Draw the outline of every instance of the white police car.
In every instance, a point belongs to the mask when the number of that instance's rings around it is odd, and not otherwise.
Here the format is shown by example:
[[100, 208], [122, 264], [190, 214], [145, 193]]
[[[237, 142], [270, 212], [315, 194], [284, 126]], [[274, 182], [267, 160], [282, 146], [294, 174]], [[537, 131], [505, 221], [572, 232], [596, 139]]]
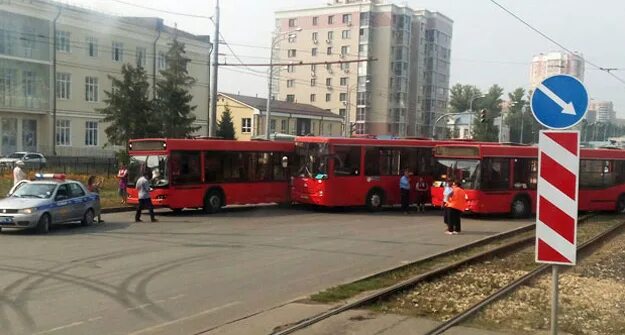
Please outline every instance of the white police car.
[[51, 224], [71, 222], [78, 222], [86, 226], [91, 225], [100, 211], [100, 200], [98, 194], [88, 192], [86, 188], [79, 181], [66, 180], [63, 175], [53, 174], [37, 175], [38, 180], [21, 182], [13, 187], [6, 198], [0, 200], [0, 228], [34, 228], [36, 232], [44, 234], [48, 232]]

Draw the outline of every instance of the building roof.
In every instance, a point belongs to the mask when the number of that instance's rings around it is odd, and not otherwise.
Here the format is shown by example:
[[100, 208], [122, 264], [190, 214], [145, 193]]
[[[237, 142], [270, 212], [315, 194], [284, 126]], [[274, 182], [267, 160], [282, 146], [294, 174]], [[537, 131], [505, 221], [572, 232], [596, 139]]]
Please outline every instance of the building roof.
[[[299, 114], [322, 117], [328, 117], [341, 118], [340, 116], [328, 111], [309, 104], [295, 103], [277, 100], [272, 100], [271, 107], [272, 112]], [[219, 94], [259, 110], [261, 114], [265, 113], [267, 100], [266, 98], [261, 98], [220, 92]]]

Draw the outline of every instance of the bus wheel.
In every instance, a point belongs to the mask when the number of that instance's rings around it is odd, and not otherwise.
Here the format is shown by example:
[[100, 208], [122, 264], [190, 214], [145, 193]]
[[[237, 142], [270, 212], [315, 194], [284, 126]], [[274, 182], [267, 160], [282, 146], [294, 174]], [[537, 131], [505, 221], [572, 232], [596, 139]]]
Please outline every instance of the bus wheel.
[[525, 218], [529, 216], [530, 214], [530, 205], [528, 199], [525, 197], [518, 197], [513, 200], [513, 201], [511, 205], [511, 213], [514, 218]]
[[617, 201], [616, 209], [619, 214], [625, 214], [625, 193], [624, 195], [620, 195]]
[[203, 208], [205, 213], [215, 213], [219, 211], [223, 205], [223, 198], [222, 193], [216, 190], [212, 190], [205, 196], [204, 201], [204, 208]]
[[368, 193], [366, 201], [366, 205], [369, 210], [373, 211], [378, 210], [382, 207], [384, 200], [384, 195], [382, 191], [380, 190], [373, 190]]

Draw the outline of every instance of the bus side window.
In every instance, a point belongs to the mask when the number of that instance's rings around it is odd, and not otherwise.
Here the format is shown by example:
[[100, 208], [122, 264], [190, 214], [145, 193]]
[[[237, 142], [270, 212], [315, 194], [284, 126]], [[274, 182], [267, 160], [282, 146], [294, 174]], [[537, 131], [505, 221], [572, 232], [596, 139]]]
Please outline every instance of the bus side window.
[[195, 184], [201, 183], [201, 177], [200, 152], [190, 151], [172, 152], [172, 171], [173, 183], [174, 185]]
[[510, 159], [504, 158], [488, 158], [483, 160], [482, 169], [482, 181], [481, 186], [483, 190], [505, 190], [509, 189], [510, 171]]
[[223, 175], [222, 160], [223, 156], [221, 152], [205, 152], [205, 182], [209, 183], [223, 182]]
[[376, 147], [371, 147], [366, 149], [365, 156], [365, 176], [380, 176], [380, 167], [379, 163], [380, 159], [380, 149]]
[[334, 176], [358, 176], [360, 173], [360, 166], [361, 148], [357, 146], [335, 146], [334, 165]]

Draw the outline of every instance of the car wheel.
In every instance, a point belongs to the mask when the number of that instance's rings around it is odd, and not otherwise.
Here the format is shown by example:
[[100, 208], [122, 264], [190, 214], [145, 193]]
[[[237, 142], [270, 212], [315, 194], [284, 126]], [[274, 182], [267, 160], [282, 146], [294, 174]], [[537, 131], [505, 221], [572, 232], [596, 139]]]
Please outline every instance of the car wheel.
[[511, 214], [513, 218], [525, 218], [529, 216], [530, 214], [530, 205], [528, 201], [525, 197], [519, 197], [515, 199], [514, 200], [511, 205]]
[[94, 213], [92, 209], [89, 209], [84, 213], [83, 218], [81, 221], [81, 225], [85, 226], [89, 226], [93, 224], [94, 222]]
[[47, 234], [50, 230], [51, 220], [50, 215], [46, 213], [41, 216], [35, 229], [36, 233], [41, 234]]
[[204, 208], [203, 208], [205, 213], [215, 213], [219, 211], [223, 205], [223, 198], [220, 191], [213, 190], [208, 193], [205, 197], [204, 202]]
[[366, 203], [366, 205], [369, 210], [374, 211], [379, 210], [382, 206], [384, 202], [384, 195], [382, 191], [380, 190], [373, 190], [372, 192], [371, 190], [367, 196]]

